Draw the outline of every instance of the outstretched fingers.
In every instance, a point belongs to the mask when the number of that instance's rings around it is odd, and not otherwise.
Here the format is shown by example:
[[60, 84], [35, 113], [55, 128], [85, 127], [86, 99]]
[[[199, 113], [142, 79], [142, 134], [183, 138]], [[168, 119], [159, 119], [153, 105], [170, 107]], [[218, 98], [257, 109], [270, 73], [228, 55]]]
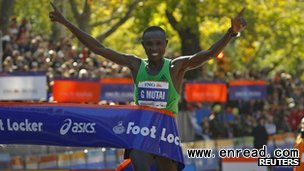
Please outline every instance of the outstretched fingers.
[[49, 19], [50, 17], [51, 21], [55, 21], [60, 22], [61, 21], [63, 16], [62, 15], [58, 9], [54, 4], [54, 3], [50, 1], [50, 3], [53, 9], [53, 11], [49, 12]]
[[237, 17], [242, 17], [244, 12], [246, 9], [246, 7], [243, 7], [241, 11], [238, 13]]
[[241, 31], [246, 27], [247, 23], [246, 21], [243, 17], [243, 15], [246, 9], [244, 6], [241, 11], [233, 18], [231, 18], [231, 26], [233, 30], [233, 32], [239, 32]]

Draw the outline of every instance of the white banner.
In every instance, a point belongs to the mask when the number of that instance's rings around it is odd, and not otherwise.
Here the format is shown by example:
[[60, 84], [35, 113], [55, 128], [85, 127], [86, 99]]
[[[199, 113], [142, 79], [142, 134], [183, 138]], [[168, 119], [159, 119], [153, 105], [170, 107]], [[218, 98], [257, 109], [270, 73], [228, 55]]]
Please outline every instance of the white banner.
[[45, 101], [47, 98], [47, 82], [46, 75], [1, 75], [0, 78], [0, 100], [4, 101], [17, 100], [40, 100]]

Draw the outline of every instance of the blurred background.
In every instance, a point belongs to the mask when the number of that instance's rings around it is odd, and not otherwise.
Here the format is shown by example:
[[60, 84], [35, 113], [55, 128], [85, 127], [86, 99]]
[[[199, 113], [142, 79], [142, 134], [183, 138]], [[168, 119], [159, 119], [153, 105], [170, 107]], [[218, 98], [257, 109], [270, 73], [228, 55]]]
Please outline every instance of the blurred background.
[[[246, 5], [244, 17], [247, 21], [247, 27], [237, 38], [233, 39], [220, 55], [210, 60], [200, 68], [187, 72], [180, 102], [180, 112], [177, 117], [177, 122], [184, 149], [191, 148], [211, 148], [215, 150], [222, 148], [254, 148], [254, 139], [262, 138], [253, 133], [259, 119], [263, 119], [262, 125], [265, 129], [268, 137], [267, 147], [271, 151], [276, 148], [291, 148], [299, 129], [300, 120], [304, 115], [304, 66], [302, 62], [304, 58], [304, 45], [302, 41], [304, 34], [304, 2], [300, 0], [178, 0], [143, 0], [53, 0], [55, 4], [69, 20], [107, 46], [118, 51], [136, 55], [145, 59], [145, 53], [140, 43], [143, 30], [150, 25], [158, 25], [166, 30], [169, 42], [165, 56], [172, 59], [182, 55], [189, 55], [208, 48], [226, 32], [230, 26], [230, 18], [235, 16]], [[118, 65], [95, 54], [85, 47], [64, 27], [56, 23], [51, 23], [48, 17], [51, 7], [48, 0], [0, 0], [0, 100], [17, 102], [86, 103], [103, 105], [126, 104], [133, 104], [132, 81], [129, 69]], [[0, 145], [0, 169], [89, 169], [97, 169], [114, 168], [118, 162], [122, 160], [122, 151], [118, 149], [95, 148], [89, 149], [70, 147], [11, 145]], [[189, 159], [185, 157], [188, 170], [229, 170], [220, 159]], [[50, 158], [53, 163], [45, 166], [43, 162]], [[292, 170], [292, 168], [278, 168], [267, 169], [280, 170]], [[96, 166], [91, 163], [97, 162]]]

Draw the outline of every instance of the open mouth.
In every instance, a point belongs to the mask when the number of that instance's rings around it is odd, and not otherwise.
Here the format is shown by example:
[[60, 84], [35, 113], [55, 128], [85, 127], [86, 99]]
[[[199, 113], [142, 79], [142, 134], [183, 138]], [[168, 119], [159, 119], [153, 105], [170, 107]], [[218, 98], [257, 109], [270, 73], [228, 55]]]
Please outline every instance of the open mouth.
[[154, 56], [158, 56], [160, 54], [158, 53], [153, 53], [150, 55]]

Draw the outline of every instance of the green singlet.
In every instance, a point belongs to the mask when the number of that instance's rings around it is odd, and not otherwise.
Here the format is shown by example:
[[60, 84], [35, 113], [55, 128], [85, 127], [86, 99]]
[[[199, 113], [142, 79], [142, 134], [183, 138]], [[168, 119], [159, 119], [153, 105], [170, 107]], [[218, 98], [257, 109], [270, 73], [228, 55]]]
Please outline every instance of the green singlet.
[[145, 105], [154, 107], [162, 109], [166, 109], [176, 114], [178, 113], [178, 104], [180, 96], [176, 90], [174, 86], [171, 78], [169, 69], [170, 61], [169, 59], [164, 58], [164, 63], [159, 73], [155, 75], [150, 75], [146, 70], [146, 66], [148, 65], [147, 60], [141, 60], [141, 64], [137, 74], [135, 82], [134, 95], [134, 100], [137, 105]]

